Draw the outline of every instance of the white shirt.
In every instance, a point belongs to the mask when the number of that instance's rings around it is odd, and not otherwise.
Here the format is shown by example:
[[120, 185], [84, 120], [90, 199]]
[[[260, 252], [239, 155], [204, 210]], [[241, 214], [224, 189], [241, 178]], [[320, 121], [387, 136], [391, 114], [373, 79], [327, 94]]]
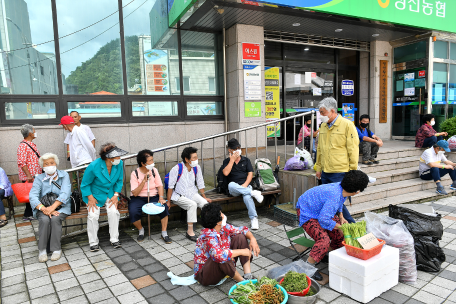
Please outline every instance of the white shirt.
[[[92, 141], [96, 139], [89, 126], [82, 124], [78, 127], [81, 129], [85, 131], [88, 136], [89, 140]], [[64, 142], [65, 144], [69, 144], [70, 140], [70, 132], [68, 132]]]
[[201, 168], [198, 164], [197, 168], [197, 175], [196, 179], [198, 188], [195, 185], [195, 175], [193, 169], [189, 171], [185, 165], [183, 165], [183, 171], [181, 177], [177, 183], [178, 171], [178, 164], [171, 169], [169, 175], [168, 188], [174, 190], [170, 200], [177, 201], [181, 195], [191, 200], [193, 196], [198, 193], [198, 189], [203, 189], [205, 188], [204, 181]]
[[70, 151], [70, 161], [73, 168], [83, 164], [91, 162], [96, 159], [96, 152], [94, 147], [92, 143], [86, 133], [83, 129], [75, 125], [71, 133], [69, 133], [70, 137], [69, 143]]
[[427, 164], [436, 162], [438, 163], [447, 161], [447, 159], [444, 154], [444, 153], [439, 154], [438, 152], [436, 155], [434, 148], [432, 147], [423, 152], [420, 158], [419, 169], [419, 174], [422, 175], [428, 173], [428, 171], [432, 168]]

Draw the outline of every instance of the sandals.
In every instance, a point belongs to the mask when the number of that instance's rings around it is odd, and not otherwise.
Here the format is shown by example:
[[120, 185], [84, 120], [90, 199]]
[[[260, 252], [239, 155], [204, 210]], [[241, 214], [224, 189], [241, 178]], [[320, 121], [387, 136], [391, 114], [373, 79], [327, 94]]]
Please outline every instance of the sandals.
[[196, 235], [190, 236], [187, 232], [186, 235], [185, 235], [187, 239], [191, 240], [191, 241], [195, 242], [197, 241], [197, 237]]
[[8, 220], [0, 220], [0, 228], [3, 227], [8, 224]]

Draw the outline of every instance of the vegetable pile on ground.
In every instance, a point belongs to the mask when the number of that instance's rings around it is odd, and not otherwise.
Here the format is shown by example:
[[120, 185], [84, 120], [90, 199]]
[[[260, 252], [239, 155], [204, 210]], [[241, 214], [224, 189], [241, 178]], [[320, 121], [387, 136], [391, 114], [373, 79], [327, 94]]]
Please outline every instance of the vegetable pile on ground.
[[237, 286], [230, 295], [230, 299], [232, 299], [236, 302], [240, 304], [280, 304], [284, 300], [284, 296], [280, 289], [279, 289], [274, 286], [278, 284], [277, 280], [266, 278], [268, 277], [263, 277], [256, 283], [250, 282], [244, 285], [237, 284]]
[[366, 233], [366, 224], [365, 220], [360, 222], [349, 224], [345, 224], [341, 225], [341, 229], [343, 232], [346, 244], [354, 247], [361, 248], [363, 248], [362, 247], [357, 240], [359, 238], [365, 235]]
[[304, 273], [298, 273], [294, 271], [288, 271], [285, 276], [283, 282], [282, 280], [281, 286], [288, 292], [301, 292], [304, 290], [308, 287], [307, 279], [307, 275]]

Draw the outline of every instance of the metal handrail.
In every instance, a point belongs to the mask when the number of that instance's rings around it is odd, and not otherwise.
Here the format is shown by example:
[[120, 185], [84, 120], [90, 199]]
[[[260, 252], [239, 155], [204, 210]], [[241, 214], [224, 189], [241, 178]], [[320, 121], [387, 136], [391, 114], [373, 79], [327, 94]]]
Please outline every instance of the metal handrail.
[[[290, 120], [295, 120], [302, 117], [304, 120], [304, 116], [312, 115], [312, 125], [311, 129], [313, 130], [314, 124], [314, 119], [315, 111], [313, 110], [311, 111], [292, 116], [264, 123], [231, 131], [209, 136], [177, 144], [175, 144], [151, 150], [154, 153], [164, 151], [175, 148], [192, 144], [233, 134], [235, 134], [254, 129], [265, 126], [274, 125], [276, 129], [278, 123]], [[88, 165], [78, 167], [64, 170], [64, 171], [69, 172], [79, 171], [88, 167]], [[129, 159], [136, 157], [137, 153], [131, 154], [121, 157], [122, 160]], [[277, 137], [275, 137], [275, 145], [277, 151]], [[313, 146], [313, 142], [311, 139], [311, 151]], [[296, 136], [294, 136], [294, 141], [296, 141]], [[286, 145], [286, 137], [285, 138], [285, 147]], [[284, 134], [286, 135], [286, 130]], [[247, 136], [244, 137], [247, 138]]]

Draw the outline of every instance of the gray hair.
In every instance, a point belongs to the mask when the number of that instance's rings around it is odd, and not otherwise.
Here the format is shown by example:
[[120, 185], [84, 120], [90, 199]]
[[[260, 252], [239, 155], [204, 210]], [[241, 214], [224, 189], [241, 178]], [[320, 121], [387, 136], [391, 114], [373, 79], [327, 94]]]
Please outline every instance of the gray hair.
[[34, 127], [31, 125], [29, 124], [25, 124], [21, 126], [21, 132], [23, 136], [23, 138], [24, 138], [28, 137], [30, 133], [34, 133]]
[[338, 110], [337, 102], [334, 98], [330, 97], [326, 97], [328, 98], [325, 98], [319, 103], [318, 108], [324, 108], [328, 111], [331, 111], [329, 110], [334, 109], [336, 113]]
[[39, 164], [42, 168], [43, 166], [44, 160], [50, 159], [53, 158], [58, 167], [59, 163], [59, 159], [58, 156], [52, 153], [46, 153], [40, 157], [39, 160]]

